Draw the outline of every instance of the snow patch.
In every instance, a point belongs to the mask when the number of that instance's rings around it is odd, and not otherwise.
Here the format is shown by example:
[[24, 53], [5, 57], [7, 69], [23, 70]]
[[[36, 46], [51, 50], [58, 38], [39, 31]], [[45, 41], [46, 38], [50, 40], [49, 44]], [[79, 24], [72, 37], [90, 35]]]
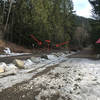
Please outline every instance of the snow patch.
[[11, 54], [11, 52], [10, 48], [6, 47], [4, 50], [5, 53], [7, 54]]
[[[54, 55], [50, 54], [52, 55], [48, 55], [48, 57], [51, 59], [45, 59], [38, 57], [34, 57], [33, 60], [31, 59], [24, 60], [24, 63], [25, 69], [16, 69], [16, 66], [13, 64], [8, 65], [4, 63], [2, 65], [5, 69], [7, 71], [2, 74], [0, 74], [0, 81], [1, 87], [0, 85], [0, 90], [1, 92], [3, 88], [4, 89], [8, 87], [10, 87], [16, 84], [21, 82], [32, 78], [32, 76], [33, 76], [49, 67], [53, 66], [60, 63], [61, 62], [62, 62], [68, 59], [69, 58], [64, 57], [66, 56], [64, 55], [58, 57]], [[10, 81], [5, 81], [8, 80]], [[6, 82], [8, 83], [5, 83]]]
[[47, 55], [48, 59], [51, 60], [57, 59], [58, 58], [54, 55]]
[[0, 55], [0, 58], [7, 57], [16, 56], [27, 55], [32, 53], [9, 53], [11, 54]]
[[[59, 64], [59, 66], [49, 72], [48, 73], [38, 77], [30, 81], [29, 84], [32, 83], [30, 84], [34, 83], [34, 85], [40, 89], [40, 93], [36, 96], [36, 100], [42, 99], [40, 98], [42, 97], [46, 98], [44, 99], [52, 98], [53, 94], [56, 97], [60, 97], [56, 99], [58, 100], [62, 98], [62, 97], [66, 98], [63, 100], [68, 100], [70, 98], [72, 100], [99, 100], [100, 98], [100, 65], [100, 61], [89, 60], [87, 59], [71, 58], [73, 59], [68, 59], [63, 63]], [[26, 84], [26, 87], [28, 87], [28, 84]], [[31, 85], [30, 86], [31, 88]]]

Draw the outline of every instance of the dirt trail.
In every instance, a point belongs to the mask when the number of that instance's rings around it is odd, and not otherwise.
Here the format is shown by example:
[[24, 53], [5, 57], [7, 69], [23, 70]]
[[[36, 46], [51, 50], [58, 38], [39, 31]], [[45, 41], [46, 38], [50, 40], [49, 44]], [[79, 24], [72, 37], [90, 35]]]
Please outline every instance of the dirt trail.
[[23, 60], [28, 59], [34, 55], [32, 54], [28, 54], [26, 55], [13, 56], [7, 57], [2, 57], [0, 58], [0, 62], [4, 62], [8, 64], [10, 63], [15, 59], [19, 59]]
[[73, 55], [69, 56], [69, 58], [86, 58], [93, 59], [97, 59], [97, 55], [96, 54], [91, 47], [86, 47], [88, 48], [85, 48], [81, 51]]

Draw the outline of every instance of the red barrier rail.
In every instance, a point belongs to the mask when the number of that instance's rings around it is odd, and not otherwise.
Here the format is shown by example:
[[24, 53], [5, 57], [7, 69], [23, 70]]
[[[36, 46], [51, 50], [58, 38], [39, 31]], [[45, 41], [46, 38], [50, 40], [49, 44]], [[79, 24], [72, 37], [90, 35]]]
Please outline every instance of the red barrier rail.
[[[36, 41], [39, 46], [41, 46], [43, 43], [36, 38], [32, 33], [31, 35], [30, 35], [32, 39]], [[61, 47], [61, 46], [69, 43], [69, 41], [64, 42], [59, 44], [54, 45], [57, 47]], [[45, 40], [46, 44], [47, 42], [48, 48], [48, 52], [50, 49], [50, 45], [51, 41], [49, 40]]]

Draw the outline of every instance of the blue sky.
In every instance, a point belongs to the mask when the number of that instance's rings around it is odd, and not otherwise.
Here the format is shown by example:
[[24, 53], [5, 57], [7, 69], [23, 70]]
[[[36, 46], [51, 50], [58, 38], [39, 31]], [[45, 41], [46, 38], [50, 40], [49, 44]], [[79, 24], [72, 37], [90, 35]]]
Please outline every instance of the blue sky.
[[92, 16], [91, 12], [92, 8], [89, 2], [87, 1], [89, 0], [73, 0], [74, 7], [74, 11], [75, 10], [77, 15], [89, 18], [90, 17]]

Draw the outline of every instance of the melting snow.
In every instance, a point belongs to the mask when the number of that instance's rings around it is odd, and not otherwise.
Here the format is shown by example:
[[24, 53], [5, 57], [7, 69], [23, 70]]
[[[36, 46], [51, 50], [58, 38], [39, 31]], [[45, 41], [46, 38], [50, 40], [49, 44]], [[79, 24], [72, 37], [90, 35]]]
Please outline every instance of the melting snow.
[[5, 48], [4, 52], [7, 54], [11, 54], [11, 50], [9, 48]]
[[[3, 88], [4, 89], [8, 87], [10, 87], [16, 84], [17, 83], [19, 83], [26, 80], [31, 79], [33, 75], [35, 75], [40, 72], [47, 68], [48, 67], [58, 64], [63, 61], [67, 60], [69, 58], [66, 58], [64, 54], [62, 56], [56, 57], [51, 54], [52, 55], [48, 55], [50, 59], [45, 59], [38, 57], [37, 56], [35, 60], [37, 60], [40, 62], [35, 62], [30, 59], [25, 60], [24, 63], [25, 69], [21, 69], [23, 70], [16, 68], [17, 67], [13, 64], [10, 64], [8, 65], [4, 63], [0, 63], [2, 64], [0, 66], [4, 68], [6, 72], [0, 74], [0, 81], [1, 87], [0, 85], [0, 90], [1, 92]], [[55, 59], [53, 58], [54, 56], [55, 58]], [[15, 75], [12, 75], [13, 74]], [[4, 77], [5, 76], [7, 77]]]
[[32, 53], [9, 53], [11, 54], [0, 55], [0, 58], [4, 57], [17, 56], [30, 54]]
[[[41, 100], [41, 97], [45, 96], [43, 97], [47, 98], [45, 99], [52, 98], [53, 95], [56, 95], [58, 98], [58, 100], [63, 100], [63, 98], [66, 100], [70, 99], [71, 100], [100, 100], [100, 60], [96, 61], [96, 60], [83, 59], [77, 58], [68, 58], [66, 57], [70, 54], [67, 52], [65, 53], [53, 53], [49, 55], [47, 55], [49, 59], [43, 59], [39, 57], [39, 62], [37, 63], [34, 62], [30, 59], [24, 61], [25, 65], [25, 69], [20, 70], [15, 68], [13, 64], [8, 65], [4, 63], [0, 64], [5, 67], [3, 68], [8, 68], [8, 73], [10, 68], [13, 69], [13, 67], [16, 71], [15, 75], [10, 75], [6, 77], [2, 77], [2, 72], [0, 75], [0, 92], [3, 89], [10, 87], [17, 83], [19, 83], [26, 80], [31, 79], [33, 76], [47, 68], [53, 65], [59, 64], [59, 65], [47, 73], [36, 78], [31, 80], [29, 83], [30, 84], [24, 84], [24, 88], [22, 85], [20, 89], [33, 89], [33, 83], [40, 91], [40, 92], [36, 97], [35, 96], [36, 100]], [[10, 66], [9, 69], [7, 66]], [[70, 53], [73, 54], [75, 53]]]
[[[34, 83], [34, 84], [40, 91], [40, 93], [34, 98], [37, 100], [41, 100], [41, 97], [45, 97], [45, 99], [48, 99], [52, 98], [53, 95], [59, 98], [56, 100], [63, 100], [62, 98], [64, 98], [64, 100], [71, 100], [100, 100], [100, 59], [99, 61], [95, 61], [86, 59], [80, 59], [75, 58], [71, 59], [66, 59], [68, 60], [60, 64], [54, 69], [49, 72], [48, 73], [38, 77], [30, 81], [31, 82], [24, 87], [28, 87], [25, 89], [33, 89], [33, 88], [31, 84]], [[21, 89], [23, 89], [22, 87]]]
[[54, 55], [47, 55], [48, 59], [51, 60], [57, 59], [58, 58]]
[[1, 58], [4, 57], [16, 56], [23, 55], [32, 54], [30, 53], [17, 53], [11, 52], [10, 48], [6, 47], [4, 50], [4, 52], [7, 54], [0, 55]]

